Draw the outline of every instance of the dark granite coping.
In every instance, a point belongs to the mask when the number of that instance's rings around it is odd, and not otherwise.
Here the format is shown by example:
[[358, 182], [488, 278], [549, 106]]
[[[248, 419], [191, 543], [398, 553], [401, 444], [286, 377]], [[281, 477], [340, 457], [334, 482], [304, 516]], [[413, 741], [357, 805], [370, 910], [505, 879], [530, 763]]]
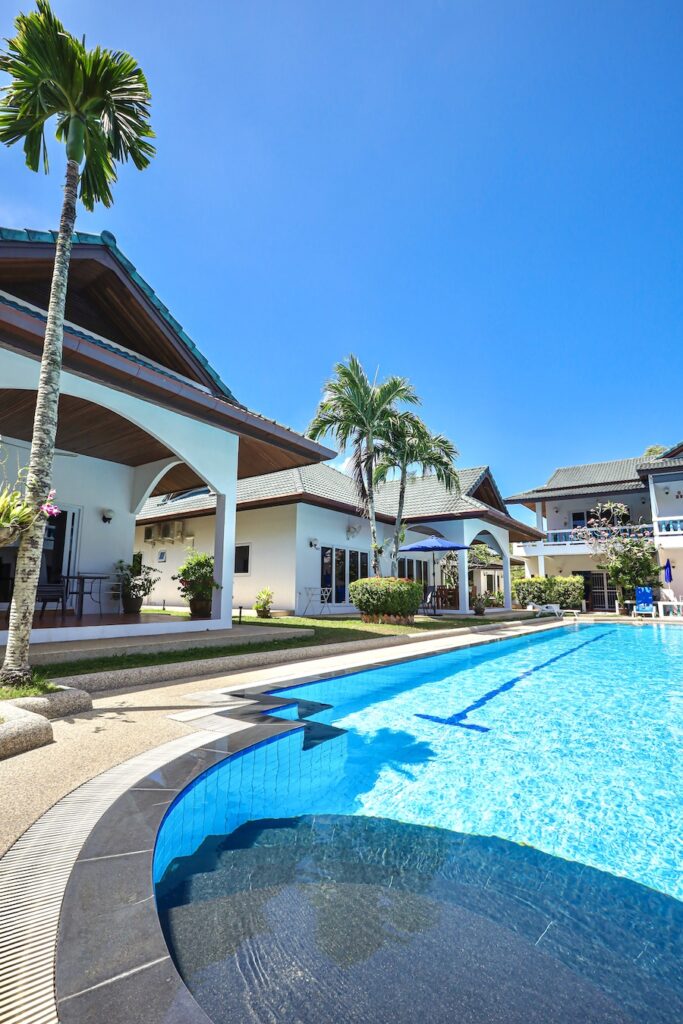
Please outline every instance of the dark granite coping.
[[288, 732], [305, 729], [304, 723], [267, 716], [267, 711], [294, 702], [269, 698], [230, 711], [229, 717], [249, 722], [252, 727], [228, 736], [218, 735], [137, 782], [115, 801], [90, 832], [71, 872], [62, 904], [56, 950], [55, 995], [60, 1024], [156, 1024], [211, 1024], [208, 1017], [195, 1001], [176, 970], [164, 939], [156, 909], [153, 876], [153, 857], [157, 833], [168, 810], [193, 780], [215, 765], [236, 754], [274, 740]]
[[[156, 909], [153, 875], [153, 861], [156, 838], [164, 817], [189, 784], [217, 763], [295, 730], [305, 730], [306, 723], [272, 717], [267, 712], [295, 704], [296, 700], [276, 697], [274, 691], [302, 686], [316, 680], [346, 675], [452, 652], [447, 650], [406, 656], [387, 663], [316, 672], [290, 680], [277, 680], [246, 687], [236, 681], [225, 693], [246, 698], [253, 702], [221, 713], [224, 717], [244, 722], [251, 727], [227, 736], [219, 734], [138, 781], [111, 805], [91, 831], [82, 848], [68, 880], [62, 904], [56, 948], [55, 997], [60, 1024], [158, 1024], [211, 1024], [210, 1019], [195, 1001], [175, 968], [162, 932]], [[496, 636], [471, 646], [475, 649], [512, 636]]]

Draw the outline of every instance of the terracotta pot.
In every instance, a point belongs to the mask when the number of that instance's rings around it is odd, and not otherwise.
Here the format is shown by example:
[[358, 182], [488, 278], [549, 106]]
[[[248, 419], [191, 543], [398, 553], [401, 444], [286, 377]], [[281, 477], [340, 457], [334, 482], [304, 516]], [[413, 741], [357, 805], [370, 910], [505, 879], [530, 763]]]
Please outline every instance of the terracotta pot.
[[143, 603], [143, 598], [141, 597], [136, 598], [129, 596], [122, 596], [122, 607], [124, 614], [139, 614]]
[[212, 600], [204, 598], [190, 598], [189, 603], [191, 615], [192, 618], [210, 618], [211, 616]]

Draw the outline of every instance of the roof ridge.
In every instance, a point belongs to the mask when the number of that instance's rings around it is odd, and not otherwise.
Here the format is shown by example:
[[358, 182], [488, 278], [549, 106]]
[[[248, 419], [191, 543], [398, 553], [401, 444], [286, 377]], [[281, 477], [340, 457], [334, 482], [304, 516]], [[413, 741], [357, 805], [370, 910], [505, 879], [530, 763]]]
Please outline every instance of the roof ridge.
[[[140, 274], [135, 266], [125, 255], [119, 247], [115, 235], [105, 229], [99, 234], [74, 231], [72, 238], [74, 244], [102, 245], [109, 250], [128, 275], [131, 281], [137, 285], [152, 305], [180, 339], [227, 399], [237, 405], [241, 405], [231, 391], [194, 342], [145, 278]], [[55, 245], [59, 234], [53, 230], [15, 229], [0, 226], [0, 239], [21, 242], [36, 242]]]

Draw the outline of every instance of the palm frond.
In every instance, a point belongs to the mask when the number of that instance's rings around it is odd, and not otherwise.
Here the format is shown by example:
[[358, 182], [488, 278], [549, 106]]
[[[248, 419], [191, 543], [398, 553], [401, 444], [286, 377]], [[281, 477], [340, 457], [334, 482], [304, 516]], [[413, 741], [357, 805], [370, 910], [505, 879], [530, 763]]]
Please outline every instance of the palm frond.
[[[48, 170], [45, 130], [47, 122], [56, 118], [56, 139], [67, 144], [68, 158], [85, 161], [81, 177], [81, 197], [87, 208], [92, 209], [96, 202], [112, 203], [111, 184], [116, 181], [116, 163], [130, 159], [138, 169], [146, 168], [155, 152], [150, 117], [150, 94], [145, 76], [136, 61], [127, 53], [100, 48], [87, 49], [85, 43], [68, 32], [53, 13], [48, 0], [37, 0], [37, 11], [19, 15], [15, 21], [15, 35], [0, 54], [0, 70], [8, 74], [11, 81], [0, 90], [0, 141], [9, 146], [22, 142], [27, 165], [36, 172], [42, 166]], [[82, 151], [69, 153], [69, 131], [72, 121], [84, 137]]]

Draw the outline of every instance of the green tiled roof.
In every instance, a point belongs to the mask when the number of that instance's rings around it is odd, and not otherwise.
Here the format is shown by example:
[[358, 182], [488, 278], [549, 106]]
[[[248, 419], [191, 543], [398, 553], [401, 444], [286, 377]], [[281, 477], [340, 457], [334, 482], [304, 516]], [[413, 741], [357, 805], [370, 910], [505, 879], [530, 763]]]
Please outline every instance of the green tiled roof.
[[[666, 453], [657, 458], [645, 458], [641, 456], [624, 459], [563, 467], [556, 469], [547, 482], [542, 486], [510, 496], [506, 500], [510, 502], [522, 503], [528, 501], [567, 497], [577, 494], [599, 494], [643, 490], [647, 488], [645, 477], [649, 471], [656, 472], [663, 472], [683, 466], [683, 457], [671, 458]], [[676, 452], [680, 444], [668, 450]]]
[[[160, 315], [202, 366], [223, 396], [230, 401], [239, 404], [230, 390], [200, 351], [196, 345], [149, 284], [138, 272], [134, 265], [118, 247], [115, 236], [110, 232], [104, 231], [99, 234], [83, 232], [74, 232], [73, 239], [74, 244], [104, 245], [126, 272], [128, 276], [141, 290]], [[15, 229], [0, 227], [0, 239], [8, 241], [18, 242], [56, 244], [58, 233], [54, 231], [40, 231], [28, 229]]]
[[[237, 484], [237, 506], [258, 502], [305, 495], [333, 503], [357, 507], [357, 498], [352, 478], [328, 464], [316, 464], [241, 480]], [[405, 519], [412, 520], [434, 516], [454, 515], [491, 511], [491, 507], [471, 496], [487, 472], [487, 466], [458, 470], [461, 488], [460, 494], [449, 492], [434, 476], [413, 478], [408, 483], [406, 494]], [[192, 492], [168, 496], [159, 496], [149, 499], [138, 516], [139, 522], [165, 515], [177, 517], [202, 510], [211, 511], [215, 506], [215, 496], [207, 489], [201, 492]], [[390, 481], [378, 489], [376, 506], [378, 515], [395, 516], [397, 508], [399, 481]]]

